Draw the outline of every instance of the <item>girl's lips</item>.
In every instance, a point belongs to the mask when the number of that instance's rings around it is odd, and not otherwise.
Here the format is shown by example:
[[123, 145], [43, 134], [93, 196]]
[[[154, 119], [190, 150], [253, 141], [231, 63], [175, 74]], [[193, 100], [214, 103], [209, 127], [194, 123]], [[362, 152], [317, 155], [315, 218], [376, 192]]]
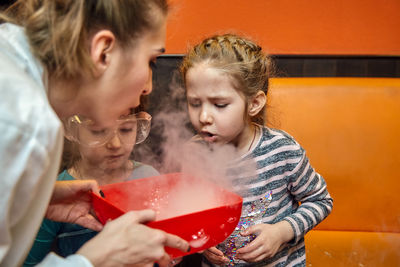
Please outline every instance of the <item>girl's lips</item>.
[[109, 156], [108, 157], [108, 158], [113, 159], [119, 158], [123, 156], [124, 155], [111, 155]]
[[207, 142], [212, 143], [217, 141], [217, 136], [207, 132], [202, 132], [201, 135], [202, 139]]

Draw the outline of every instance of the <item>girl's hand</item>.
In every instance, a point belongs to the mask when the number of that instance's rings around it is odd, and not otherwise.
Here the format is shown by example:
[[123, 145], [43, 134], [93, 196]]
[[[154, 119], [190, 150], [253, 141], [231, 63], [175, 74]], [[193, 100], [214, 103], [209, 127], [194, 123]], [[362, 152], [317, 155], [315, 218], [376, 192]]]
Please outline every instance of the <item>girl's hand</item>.
[[152, 210], [143, 210], [139, 211], [131, 211], [107, 223], [101, 232], [82, 246], [77, 253], [85, 256], [94, 266], [99, 267], [105, 266], [109, 267], [120, 266], [147, 266], [152, 267], [155, 261], [160, 267], [165, 267], [169, 266], [171, 259], [164, 249], [165, 246], [175, 248], [185, 252], [189, 251], [189, 243], [177, 236], [172, 235], [160, 230], [151, 228], [143, 224], [144, 223], [155, 219], [155, 212]]
[[90, 192], [99, 192], [99, 188], [97, 182], [94, 180], [76, 180], [72, 181], [57, 181], [55, 185], [52, 197], [45, 215], [46, 218], [56, 221], [78, 224], [96, 231], [100, 231], [103, 227], [101, 223], [90, 213], [91, 209], [91, 197]]
[[258, 235], [254, 240], [244, 247], [237, 250], [236, 258], [249, 262], [257, 262], [267, 258], [271, 258], [278, 252], [280, 248], [288, 242], [294, 237], [294, 233], [289, 223], [285, 221], [282, 221], [275, 224], [260, 224], [249, 227], [249, 228], [241, 233], [242, 236], [247, 236], [253, 234]]
[[224, 256], [223, 252], [218, 249], [215, 247], [211, 247], [203, 252], [203, 255], [212, 263], [218, 265], [223, 265], [229, 263], [229, 259], [228, 258]]

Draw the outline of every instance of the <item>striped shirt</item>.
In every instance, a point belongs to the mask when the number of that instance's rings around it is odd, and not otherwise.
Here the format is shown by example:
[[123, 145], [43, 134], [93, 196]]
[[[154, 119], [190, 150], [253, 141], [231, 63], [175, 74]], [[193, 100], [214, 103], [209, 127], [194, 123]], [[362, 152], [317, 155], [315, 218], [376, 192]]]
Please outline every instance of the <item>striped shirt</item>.
[[256, 147], [231, 164], [227, 174], [233, 179], [236, 189], [243, 197], [243, 210], [248, 210], [272, 191], [272, 200], [260, 219], [259, 223], [273, 224], [284, 220], [289, 222], [294, 232], [294, 239], [273, 257], [256, 263], [248, 263], [241, 261], [233, 266], [306, 266], [304, 235], [313, 228], [330, 214], [334, 202], [328, 193], [325, 181], [311, 166], [303, 148], [289, 135], [283, 131], [259, 126], [262, 131], [262, 135]]

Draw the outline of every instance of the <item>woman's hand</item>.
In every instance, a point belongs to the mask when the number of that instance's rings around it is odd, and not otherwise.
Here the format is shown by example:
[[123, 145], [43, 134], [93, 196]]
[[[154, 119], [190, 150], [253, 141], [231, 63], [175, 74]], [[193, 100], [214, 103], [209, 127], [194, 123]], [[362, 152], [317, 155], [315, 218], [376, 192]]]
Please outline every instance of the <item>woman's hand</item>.
[[249, 262], [257, 262], [267, 258], [273, 257], [279, 250], [283, 246], [288, 242], [293, 239], [294, 233], [290, 225], [287, 221], [282, 221], [275, 224], [260, 224], [249, 227], [249, 228], [241, 233], [242, 236], [247, 236], [253, 234], [258, 235], [254, 240], [244, 247], [237, 250], [236, 258]]
[[203, 255], [212, 263], [218, 265], [223, 265], [229, 263], [229, 259], [228, 258], [224, 256], [223, 252], [218, 249], [215, 247], [211, 247], [203, 252]]
[[131, 211], [114, 220], [107, 223], [99, 234], [85, 244], [77, 253], [83, 255], [91, 261], [94, 266], [105, 266], [109, 267], [116, 266], [152, 266], [155, 261], [161, 266], [168, 266], [170, 262], [170, 256], [164, 251], [164, 246], [175, 248], [185, 252], [189, 251], [189, 244], [184, 240], [178, 237], [153, 228], [148, 227], [142, 223], [155, 220], [155, 212], [151, 210], [143, 210], [141, 211]]
[[71, 223], [82, 225], [84, 227], [99, 231], [103, 228], [102, 224], [90, 213], [91, 209], [91, 197], [90, 192], [99, 192], [99, 188], [97, 182], [94, 180], [75, 180], [73, 181], [57, 181], [45, 216], [47, 218], [55, 221]]

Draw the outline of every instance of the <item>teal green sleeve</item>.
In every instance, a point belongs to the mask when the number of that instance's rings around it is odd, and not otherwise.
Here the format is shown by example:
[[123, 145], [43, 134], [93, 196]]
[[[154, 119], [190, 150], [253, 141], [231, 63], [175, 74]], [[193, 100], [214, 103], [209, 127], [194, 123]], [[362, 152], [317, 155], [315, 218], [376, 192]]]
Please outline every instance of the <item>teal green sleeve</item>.
[[[46, 219], [44, 219], [39, 230], [31, 249], [23, 265], [25, 267], [29, 266], [33, 266], [41, 262], [44, 258], [51, 250], [53, 244], [60, 230], [62, 223], [56, 222]], [[73, 177], [69, 175], [65, 170], [59, 175], [57, 180], [73, 180]]]
[[37, 264], [42, 261], [47, 254], [51, 251], [52, 245], [57, 236], [57, 232], [58, 233], [61, 226], [61, 223], [56, 222], [44, 219], [30, 251], [23, 265], [24, 266], [33, 266]]

